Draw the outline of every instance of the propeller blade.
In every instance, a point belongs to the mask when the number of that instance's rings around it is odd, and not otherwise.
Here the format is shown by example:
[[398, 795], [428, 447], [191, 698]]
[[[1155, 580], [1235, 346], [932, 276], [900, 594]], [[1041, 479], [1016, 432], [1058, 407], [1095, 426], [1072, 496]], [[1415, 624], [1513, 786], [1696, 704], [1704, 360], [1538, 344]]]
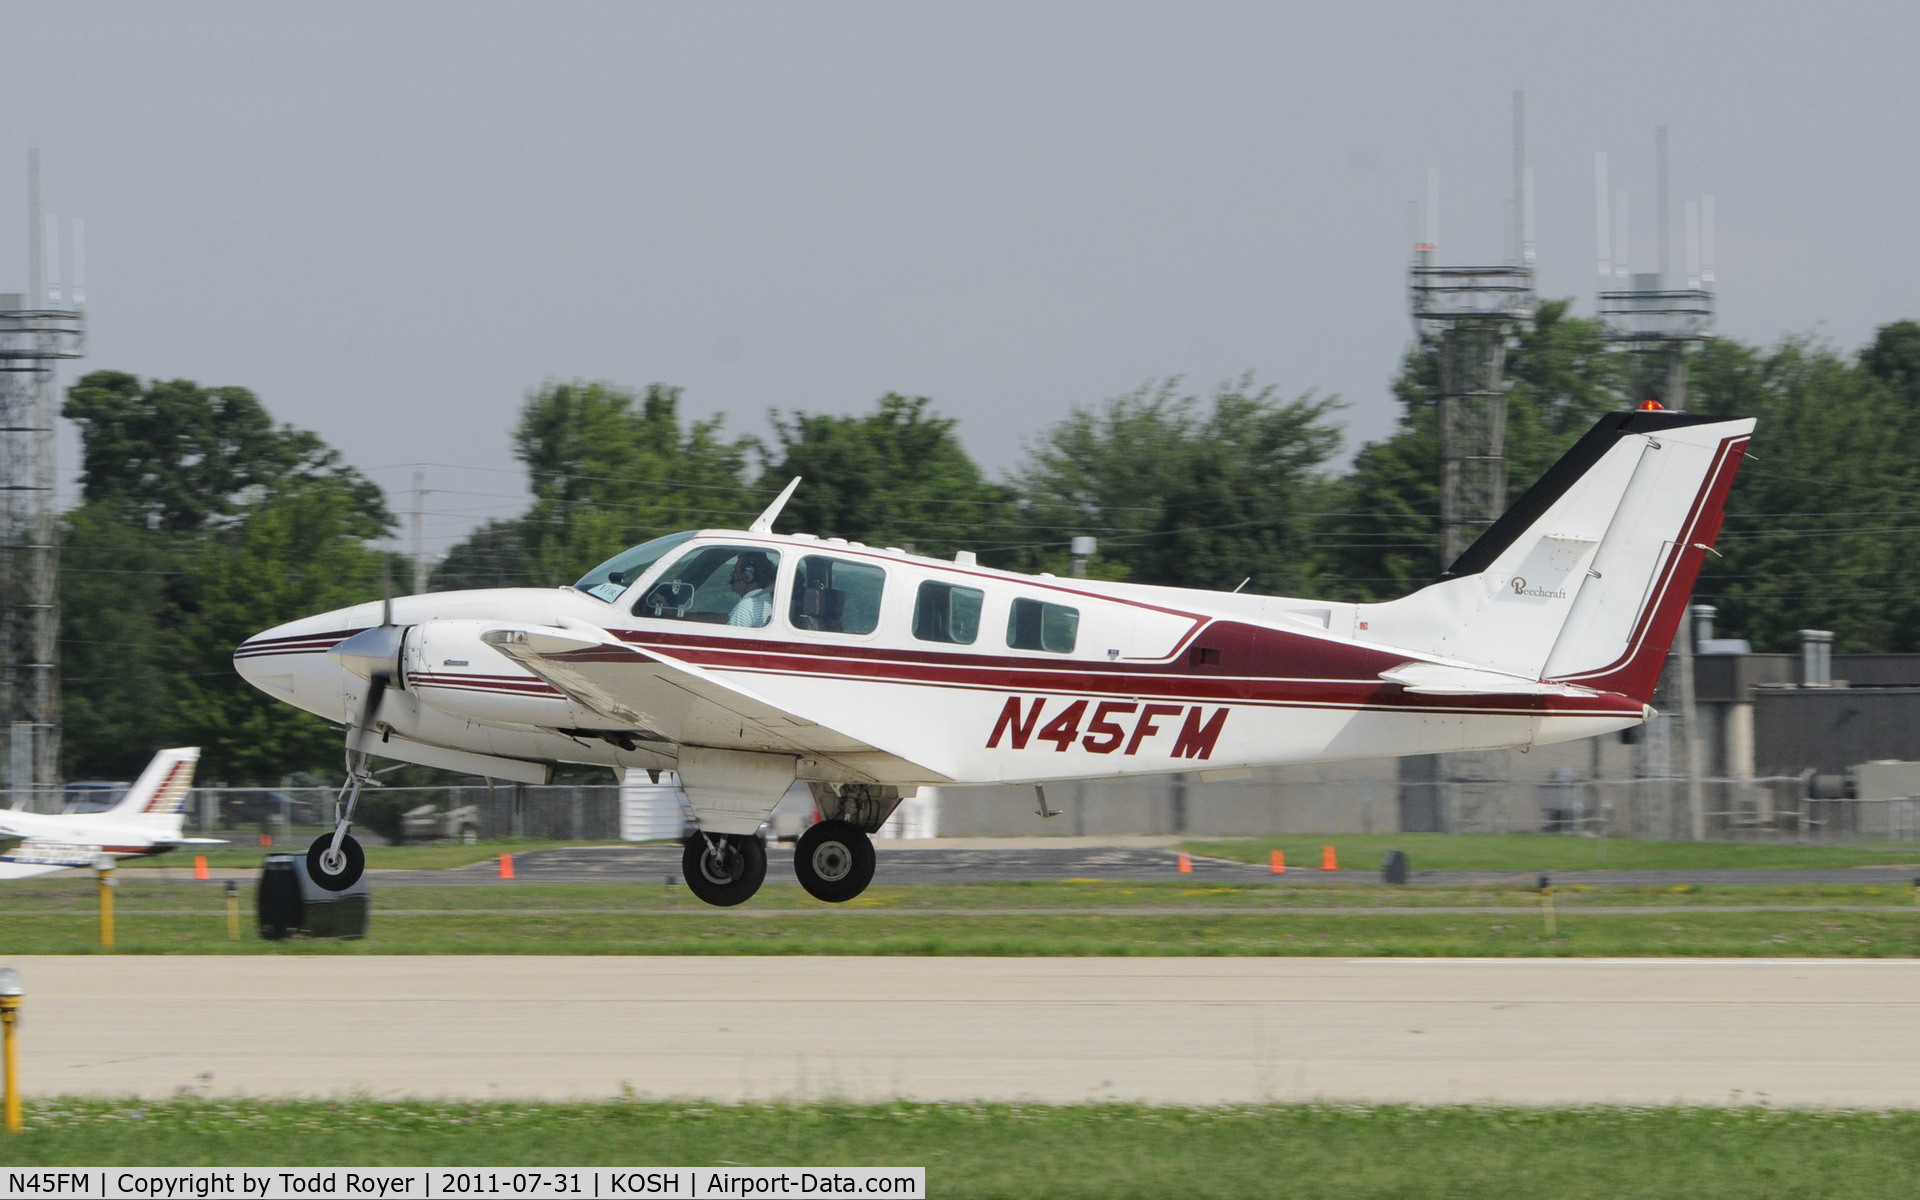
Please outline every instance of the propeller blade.
[[387, 560], [383, 566], [382, 616], [381, 621], [382, 626], [389, 626], [393, 625], [392, 608], [392, 582], [391, 561]]
[[366, 738], [371, 731], [384, 698], [384, 694], [390, 685], [390, 678], [386, 672], [376, 672], [370, 676], [368, 688], [359, 718], [351, 732], [350, 741], [355, 752], [366, 754]]

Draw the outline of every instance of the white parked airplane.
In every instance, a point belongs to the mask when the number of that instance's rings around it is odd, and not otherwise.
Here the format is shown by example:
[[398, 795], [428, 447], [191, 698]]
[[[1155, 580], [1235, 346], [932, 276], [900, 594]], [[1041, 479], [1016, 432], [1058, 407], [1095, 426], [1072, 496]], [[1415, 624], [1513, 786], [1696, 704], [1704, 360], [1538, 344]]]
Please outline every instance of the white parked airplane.
[[235, 650], [236, 669], [266, 693], [347, 726], [349, 779], [339, 827], [309, 850], [309, 871], [324, 887], [348, 887], [363, 861], [346, 828], [371, 755], [507, 779], [540, 783], [560, 761], [678, 772], [699, 828], [685, 846], [688, 886], [710, 904], [739, 904], [765, 877], [765, 849], [756, 832], [795, 779], [809, 783], [823, 817], [796, 846], [796, 872], [809, 893], [832, 902], [856, 896], [873, 877], [872, 832], [920, 785], [1032, 783], [1060, 780], [1525, 746], [1599, 735], [1642, 722], [1703, 557], [1710, 548], [1754, 422], [1641, 410], [1606, 416], [1433, 584], [1394, 602], [1354, 604], [1019, 574], [849, 542], [770, 531], [795, 482], [745, 531], [676, 532], [625, 551], [566, 588], [469, 590], [357, 605], [268, 629]]
[[106, 812], [44, 814], [0, 809], [0, 880], [30, 877], [70, 868], [92, 866], [101, 855], [117, 858], [156, 855], [184, 845], [225, 845], [223, 840], [183, 837], [184, 812], [199, 754], [197, 746], [159, 751], [125, 795]]

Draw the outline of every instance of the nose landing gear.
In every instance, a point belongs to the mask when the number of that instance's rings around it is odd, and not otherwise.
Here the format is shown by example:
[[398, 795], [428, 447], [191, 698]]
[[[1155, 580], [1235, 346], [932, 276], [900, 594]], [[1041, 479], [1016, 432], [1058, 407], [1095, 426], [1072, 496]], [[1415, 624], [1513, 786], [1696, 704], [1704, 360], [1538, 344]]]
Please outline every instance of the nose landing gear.
[[767, 866], [765, 845], [757, 835], [709, 834], [697, 832], [685, 839], [683, 856], [683, 871], [689, 889], [699, 899], [711, 905], [726, 907], [738, 905], [753, 896], [764, 881]]
[[804, 889], [817, 899], [831, 903], [845, 902], [861, 894], [873, 879], [876, 864], [875, 851], [867, 834], [850, 821], [834, 819], [817, 822], [802, 834], [796, 843], [794, 859], [795, 873]]

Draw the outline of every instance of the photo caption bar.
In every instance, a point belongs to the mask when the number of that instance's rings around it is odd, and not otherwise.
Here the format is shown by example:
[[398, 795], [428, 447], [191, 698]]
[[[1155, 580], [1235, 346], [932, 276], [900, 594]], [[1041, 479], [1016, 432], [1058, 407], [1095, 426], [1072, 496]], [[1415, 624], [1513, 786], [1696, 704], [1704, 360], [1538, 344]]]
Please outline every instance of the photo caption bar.
[[428, 1200], [624, 1200], [630, 1196], [662, 1200], [755, 1200], [759, 1198], [880, 1197], [925, 1200], [925, 1167], [678, 1167], [656, 1168], [247, 1168], [198, 1167], [194, 1168], [102, 1168], [6, 1171], [0, 1200]]

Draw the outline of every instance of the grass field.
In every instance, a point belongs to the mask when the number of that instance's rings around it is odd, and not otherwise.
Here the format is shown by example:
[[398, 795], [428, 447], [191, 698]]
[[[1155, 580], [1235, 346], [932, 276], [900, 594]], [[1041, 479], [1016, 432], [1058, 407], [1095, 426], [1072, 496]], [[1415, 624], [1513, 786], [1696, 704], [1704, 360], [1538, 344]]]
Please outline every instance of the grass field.
[[[368, 869], [432, 870], [454, 868], [495, 859], [502, 854], [516, 854], [570, 846], [625, 843], [599, 843], [507, 838], [475, 843], [442, 842], [411, 845], [362, 844]], [[120, 868], [140, 870], [190, 870], [195, 856], [207, 858], [210, 869], [258, 869], [265, 854], [291, 854], [302, 857], [315, 838], [328, 830], [281, 839], [270, 847], [259, 845], [257, 834], [221, 830], [214, 835], [235, 839], [227, 845], [191, 848], [146, 858], [123, 859], [117, 864]]]
[[1907, 1197], [1920, 1177], [1920, 1114], [1723, 1109], [1584, 1109], [1424, 1108], [1327, 1105], [1194, 1109], [944, 1104], [780, 1106], [632, 1103], [586, 1105], [230, 1102], [184, 1098], [163, 1103], [78, 1100], [28, 1101], [24, 1134], [0, 1140], [0, 1163], [9, 1166], [299, 1166], [884, 1165], [925, 1167], [930, 1197], [1483, 1197], [1487, 1196], [1740, 1198], [1786, 1196]]
[[[501, 881], [477, 887], [377, 887], [371, 929], [366, 940], [265, 942], [252, 933], [251, 888], [243, 889], [241, 938], [228, 939], [222, 885], [128, 877], [116, 897], [116, 952], [223, 954], [739, 954], [1068, 955], [1603, 956], [1654, 955], [1907, 957], [1920, 951], [1920, 916], [1910, 887], [1859, 886], [1620, 888], [1572, 890], [1555, 895], [1555, 934], [1548, 936], [1538, 895], [1518, 887], [1466, 889], [1074, 882], [877, 887], [848, 906], [821, 905], [791, 885], [771, 886], [742, 909], [712, 910], [680, 890], [642, 884], [543, 885]], [[0, 953], [99, 953], [96, 891], [90, 879], [27, 880], [9, 886]]]
[[[1188, 841], [1181, 847], [1197, 855], [1265, 865], [1274, 849], [1282, 850], [1291, 867], [1319, 867], [1323, 845], [1334, 845], [1342, 868], [1376, 871], [1388, 849], [1404, 850], [1414, 870], [1561, 871], [1583, 870], [1798, 869], [1912, 864], [1920, 871], [1920, 844], [1896, 843], [1826, 846], [1747, 842], [1690, 842], [1533, 835], [1345, 834]], [[469, 845], [453, 842], [397, 846], [365, 845], [369, 869], [447, 869], [543, 849], [598, 844], [524, 839], [498, 839]], [[317, 833], [283, 839], [270, 848], [259, 846], [255, 834], [228, 831], [219, 835], [236, 839], [229, 845], [203, 848], [210, 867], [255, 869], [265, 853], [303, 854]], [[191, 868], [194, 852], [184, 850], [145, 859], [122, 860], [121, 867], [138, 870]]]
[[1273, 850], [1281, 850], [1290, 866], [1319, 867], [1323, 846], [1335, 846], [1341, 868], [1377, 870], [1389, 849], [1406, 852], [1412, 870], [1566, 871], [1608, 869], [1616, 870], [1797, 869], [1920, 864], [1920, 845], [1909, 843], [1857, 844], [1830, 846], [1751, 842], [1689, 842], [1519, 834], [1492, 835], [1394, 834], [1295, 835], [1255, 838], [1188, 841], [1181, 846], [1192, 854], [1266, 865]]

